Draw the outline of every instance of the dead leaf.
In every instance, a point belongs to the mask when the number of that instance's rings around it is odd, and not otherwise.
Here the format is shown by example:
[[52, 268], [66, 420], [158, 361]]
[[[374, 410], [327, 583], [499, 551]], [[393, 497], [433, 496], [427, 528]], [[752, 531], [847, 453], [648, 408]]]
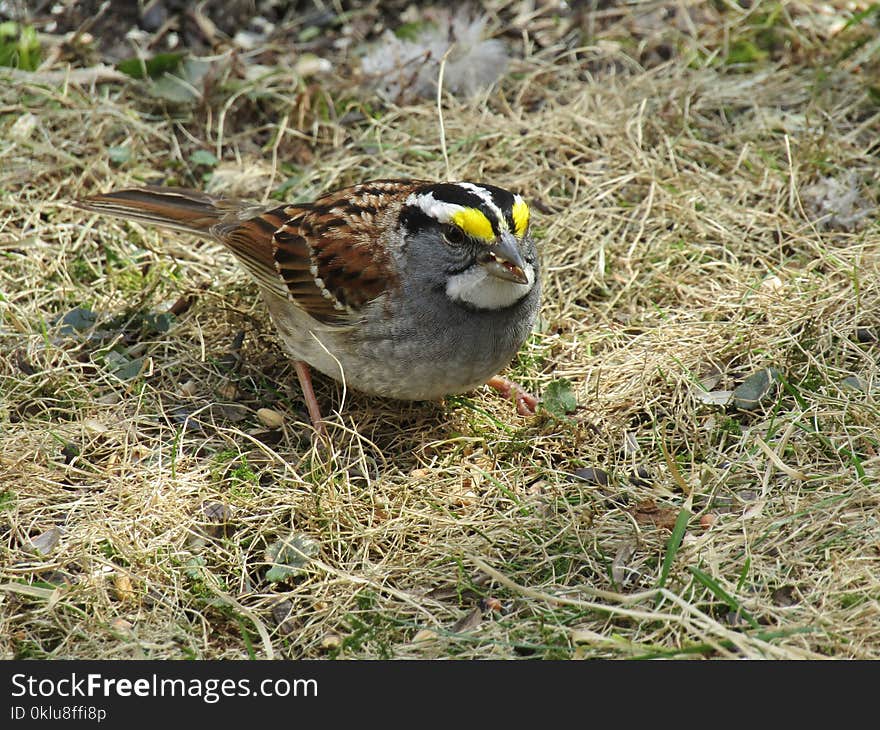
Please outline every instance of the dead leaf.
[[84, 430], [92, 434], [99, 435], [103, 435], [110, 431], [110, 428], [99, 420], [94, 418], [85, 418], [82, 423]]
[[113, 581], [116, 597], [120, 601], [130, 601], [135, 599], [135, 592], [133, 588], [132, 582], [129, 576], [125, 574], [116, 574]]
[[24, 71], [19, 69], [0, 67], [0, 76], [6, 76], [14, 81], [18, 81], [24, 84], [38, 84], [52, 86], [56, 86], [68, 83], [85, 86], [92, 86], [96, 84], [112, 82], [127, 82], [129, 77], [114, 68], [100, 64], [92, 67], [79, 69], [68, 69], [57, 71]]
[[303, 533], [295, 533], [273, 543], [267, 550], [267, 562], [273, 564], [266, 574], [266, 579], [270, 582], [280, 582], [302, 574], [311, 560], [319, 554], [320, 548], [318, 541]]
[[652, 500], [645, 500], [637, 504], [631, 513], [639, 524], [649, 524], [671, 530], [675, 524], [680, 510], [662, 507], [660, 507]]
[[705, 405], [720, 406], [726, 406], [732, 401], [734, 393], [732, 390], [705, 391], [698, 388], [694, 388], [693, 393], [697, 400]]
[[626, 581], [628, 563], [635, 551], [636, 544], [630, 540], [622, 544], [618, 549], [612, 562], [612, 579], [617, 586], [623, 587]]
[[595, 467], [585, 467], [575, 469], [571, 474], [577, 478], [589, 484], [600, 486], [607, 486], [609, 482], [609, 475], [605, 470]]
[[218, 386], [216, 390], [219, 397], [231, 401], [237, 400], [241, 395], [240, 390], [236, 384], [229, 381], [225, 381]]
[[592, 630], [581, 628], [573, 629], [570, 635], [572, 643], [576, 645], [585, 645], [596, 644], [601, 645], [607, 643], [608, 639], [602, 635]]
[[200, 531], [205, 536], [211, 539], [217, 539], [228, 537], [234, 530], [231, 521], [233, 513], [232, 509], [228, 506], [222, 503], [216, 502], [205, 502], [202, 506], [203, 521], [200, 525]]
[[771, 598], [774, 604], [781, 607], [788, 607], [796, 605], [799, 601], [796, 592], [796, 587], [792, 585], [784, 585], [774, 590], [771, 594]]
[[211, 406], [211, 414], [219, 417], [233, 423], [242, 421], [247, 418], [249, 412], [246, 406], [233, 403], [218, 403]]
[[52, 552], [58, 544], [64, 532], [60, 527], [51, 527], [43, 533], [37, 536], [31, 540], [31, 546], [36, 553], [45, 556]]
[[289, 600], [284, 600], [272, 606], [272, 617], [278, 627], [278, 630], [281, 635], [288, 636], [295, 632], [299, 628], [297, 619], [293, 616], [293, 603]]
[[56, 526], [49, 529], [31, 540], [31, 546], [35, 552], [42, 556], [46, 556], [50, 554], [58, 544], [63, 533], [62, 529]]
[[452, 626], [451, 631], [454, 633], [463, 633], [469, 631], [471, 631], [480, 625], [482, 618], [482, 610], [478, 605], [467, 614], [461, 618]]

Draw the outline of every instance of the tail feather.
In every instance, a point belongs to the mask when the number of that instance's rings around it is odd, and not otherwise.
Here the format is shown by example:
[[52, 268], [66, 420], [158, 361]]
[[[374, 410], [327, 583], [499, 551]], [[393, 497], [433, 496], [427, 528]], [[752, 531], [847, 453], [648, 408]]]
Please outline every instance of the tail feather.
[[201, 236], [210, 236], [227, 247], [235, 256], [247, 272], [266, 289], [286, 298], [288, 293], [276, 268], [274, 257], [274, 233], [286, 222], [285, 207], [267, 207], [233, 199], [218, 198], [195, 190], [171, 187], [149, 187], [119, 190], [74, 201], [73, 206], [97, 213], [155, 225]]
[[74, 201], [74, 205], [83, 209], [111, 216], [148, 223], [199, 235], [215, 235], [212, 228], [229, 216], [248, 206], [238, 201], [224, 200], [196, 191], [180, 188], [155, 188], [125, 189]]

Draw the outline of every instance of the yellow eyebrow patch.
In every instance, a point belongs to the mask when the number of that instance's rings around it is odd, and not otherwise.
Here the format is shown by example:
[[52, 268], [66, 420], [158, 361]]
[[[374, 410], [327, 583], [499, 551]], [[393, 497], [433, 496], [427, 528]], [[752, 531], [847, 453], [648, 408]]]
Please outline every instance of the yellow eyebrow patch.
[[463, 208], [451, 215], [451, 221], [471, 237], [486, 241], [490, 241], [494, 240], [495, 236], [491, 223], [484, 213], [478, 209], [474, 208]]
[[529, 207], [520, 196], [516, 196], [515, 201], [512, 207], [512, 215], [517, 236], [522, 237], [525, 233], [528, 227], [530, 215]]

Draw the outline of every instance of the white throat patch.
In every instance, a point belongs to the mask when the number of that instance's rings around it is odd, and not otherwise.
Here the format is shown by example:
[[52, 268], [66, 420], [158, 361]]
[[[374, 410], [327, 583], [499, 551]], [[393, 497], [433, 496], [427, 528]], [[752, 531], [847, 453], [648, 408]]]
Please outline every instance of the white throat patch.
[[527, 263], [524, 269], [528, 282], [524, 284], [501, 279], [490, 275], [481, 265], [475, 264], [466, 270], [449, 278], [445, 291], [451, 300], [483, 310], [497, 310], [511, 306], [528, 294], [534, 285], [535, 275], [533, 267]]

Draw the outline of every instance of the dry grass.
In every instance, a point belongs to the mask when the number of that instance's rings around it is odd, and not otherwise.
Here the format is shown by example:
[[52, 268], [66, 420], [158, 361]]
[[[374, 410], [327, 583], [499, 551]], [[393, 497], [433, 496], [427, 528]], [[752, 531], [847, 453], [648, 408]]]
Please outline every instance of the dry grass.
[[[362, 105], [366, 92], [332, 77], [308, 91], [289, 71], [248, 86], [232, 105], [222, 87], [202, 108], [165, 110], [128, 83], [90, 87], [24, 82], [0, 87], [0, 257], [0, 657], [148, 658], [339, 657], [627, 657], [660, 656], [880, 658], [878, 344], [864, 335], [880, 333], [880, 230], [872, 214], [850, 229], [820, 219], [811, 185], [828, 177], [856, 187], [865, 211], [876, 206], [879, 110], [864, 77], [879, 53], [861, 42], [869, 19], [844, 31], [804, 3], [766, 3], [782, 43], [746, 69], [723, 63], [738, 41], [755, 38], [758, 13], [691, 2], [690, 22], [642, 32], [667, 4], [648, 3], [640, 16], [622, 8], [584, 16], [602, 42], [534, 47], [497, 91], [474, 103], [449, 100], [444, 114], [453, 178], [490, 180], [522, 192], [534, 205], [547, 291], [540, 326], [510, 370], [539, 393], [559, 378], [571, 380], [581, 408], [569, 418], [518, 419], [511, 405], [482, 390], [441, 404], [402, 404], [345, 393], [330, 381], [318, 381], [318, 397], [332, 416], [333, 453], [312, 451], [293, 370], [281, 352], [253, 288], [218, 246], [83, 214], [62, 206], [70, 197], [150, 179], [197, 184], [203, 171], [187, 162], [194, 149], [220, 149], [228, 175], [216, 175], [213, 185], [259, 198], [292, 175], [295, 200], [348, 182], [390, 175], [445, 176], [432, 103], [382, 111], [347, 126], [320, 111], [322, 94], [340, 100], [336, 118]], [[699, 383], [725, 390], [772, 365], [784, 381], [754, 412], [702, 403]], [[310, 538], [319, 548], [300, 573], [278, 583], [266, 580], [268, 546], [293, 534]], [[95, 328], [66, 335], [55, 318], [79, 306], [99, 313]], [[187, 295], [195, 301], [165, 332], [142, 321]], [[124, 381], [116, 376], [110, 351], [143, 361], [142, 372]], [[264, 406], [286, 415], [280, 431], [264, 428], [255, 413]], [[572, 477], [578, 467], [604, 468], [607, 486]], [[132, 160], [113, 165], [106, 149], [129, 146]], [[669, 538], [682, 510], [689, 519], [680, 544]], [[273, 149], [295, 168], [272, 167]], [[864, 379], [861, 391], [842, 383], [850, 375]], [[650, 62], [665, 47], [670, 60]]]

